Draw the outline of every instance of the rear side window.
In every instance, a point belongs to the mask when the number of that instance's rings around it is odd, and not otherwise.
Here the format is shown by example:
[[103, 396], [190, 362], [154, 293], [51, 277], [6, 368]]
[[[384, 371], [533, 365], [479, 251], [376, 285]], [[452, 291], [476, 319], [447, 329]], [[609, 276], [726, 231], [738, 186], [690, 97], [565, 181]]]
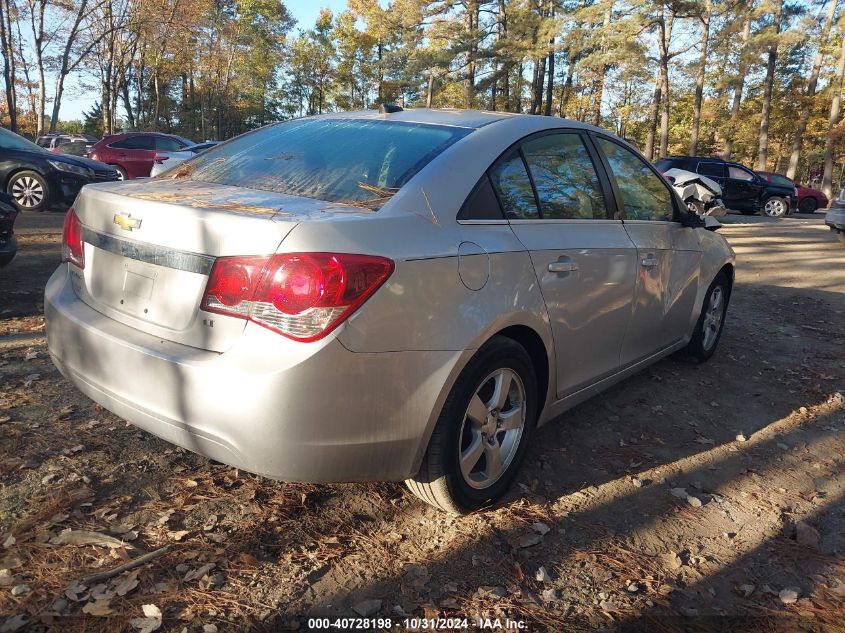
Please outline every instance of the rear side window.
[[208, 150], [175, 171], [172, 177], [231, 185], [375, 208], [379, 208], [420, 170], [448, 147], [470, 133], [471, 129], [394, 121], [333, 119], [318, 118], [289, 121], [260, 129]]
[[490, 172], [490, 178], [501, 203], [507, 219], [535, 219], [540, 217], [535, 198], [532, 185], [521, 156], [518, 152], [514, 151], [494, 165]]
[[725, 171], [724, 164], [715, 162], [699, 162], [697, 168], [697, 172], [704, 176], [723, 178], [725, 175]]
[[587, 149], [579, 135], [571, 132], [545, 135], [526, 141], [521, 148], [533, 179], [543, 219], [607, 219], [606, 206], [594, 165]]
[[458, 220], [499, 220], [503, 219], [502, 211], [488, 175], [486, 173], [479, 181], [471, 193], [462, 207], [458, 215]]
[[672, 221], [674, 214], [674, 208], [670, 191], [665, 181], [656, 174], [652, 170], [644, 161], [628, 149], [603, 137], [598, 137], [596, 140], [606, 156], [621, 197], [627, 219], [659, 221]]
[[786, 177], [777, 174], [773, 174], [770, 178], [773, 183], [784, 186], [790, 187], [794, 186], [794, 183]]
[[181, 143], [172, 138], [166, 137], [155, 137], [155, 149], [159, 151], [179, 151], [183, 147]]
[[126, 138], [111, 144], [110, 147], [118, 149], [155, 150], [155, 144], [154, 137], [148, 136], [131, 136], [133, 137]]

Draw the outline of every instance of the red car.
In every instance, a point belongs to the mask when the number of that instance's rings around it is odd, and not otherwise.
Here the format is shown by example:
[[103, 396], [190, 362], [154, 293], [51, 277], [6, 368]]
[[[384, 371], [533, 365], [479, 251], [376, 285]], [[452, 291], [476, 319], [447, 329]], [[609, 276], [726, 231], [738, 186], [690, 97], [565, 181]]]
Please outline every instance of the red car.
[[94, 145], [88, 153], [89, 158], [111, 165], [117, 170], [121, 180], [143, 177], [149, 177], [157, 151], [178, 151], [194, 142], [185, 138], [169, 134], [146, 132], [134, 132], [111, 135], [106, 137]]
[[771, 182], [784, 185], [794, 185], [796, 189], [798, 199], [797, 208], [800, 213], [814, 213], [816, 209], [829, 207], [829, 201], [825, 194], [819, 190], [801, 185], [780, 174], [760, 171], [758, 174], [766, 178]]

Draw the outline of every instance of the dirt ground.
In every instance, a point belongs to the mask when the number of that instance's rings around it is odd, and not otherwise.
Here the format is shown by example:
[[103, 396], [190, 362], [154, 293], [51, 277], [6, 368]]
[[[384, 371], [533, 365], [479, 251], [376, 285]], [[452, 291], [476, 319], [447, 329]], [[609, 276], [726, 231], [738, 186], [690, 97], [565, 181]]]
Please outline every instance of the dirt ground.
[[[77, 393], [52, 367], [43, 338], [42, 287], [60, 259], [61, 213], [27, 214], [19, 218], [20, 254], [0, 275], [0, 631], [204, 631], [279, 631], [316, 628], [309, 615], [391, 617], [395, 630], [406, 630], [405, 617], [453, 617], [476, 630], [479, 616], [504, 627], [505, 617], [531, 631], [845, 631], [845, 251], [815, 216], [783, 219], [731, 217], [722, 231], [738, 253], [737, 280], [720, 349], [704, 366], [674, 356], [582, 405], [538, 431], [515, 489], [498, 507], [463, 518], [449, 517], [419, 502], [399, 484], [317, 486], [272, 482], [195, 456], [133, 428]], [[90, 578], [152, 551], [151, 561], [109, 579]]]

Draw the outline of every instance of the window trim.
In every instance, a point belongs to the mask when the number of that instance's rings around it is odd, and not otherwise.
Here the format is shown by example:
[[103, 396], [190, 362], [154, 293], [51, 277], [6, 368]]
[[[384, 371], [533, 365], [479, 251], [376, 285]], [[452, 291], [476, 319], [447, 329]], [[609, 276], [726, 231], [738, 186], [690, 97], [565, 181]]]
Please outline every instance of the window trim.
[[[479, 183], [477, 182], [459, 208], [456, 221], [461, 224], [541, 223], [566, 223], [575, 222], [579, 223], [617, 221], [623, 220], [619, 214], [617, 201], [601, 155], [594, 146], [590, 137], [591, 131], [586, 129], [567, 127], [559, 127], [534, 132], [520, 138], [510, 145], [494, 159], [483, 174], [489, 178], [502, 215], [503, 220], [462, 220], [458, 218], [467, 201], [474, 193]], [[605, 202], [606, 218], [579, 219], [575, 218], [545, 218], [542, 214], [542, 210], [530, 168], [522, 151], [523, 144], [535, 138], [555, 134], [577, 134], [588, 153], [599, 182], [599, 186]], [[509, 219], [505, 216], [504, 207], [492, 179], [491, 172], [502, 162], [511, 158], [514, 153], [519, 155], [530, 181], [538, 214], [536, 219]]]
[[[595, 146], [596, 151], [598, 151], [611, 184], [616, 202], [618, 218], [624, 222], [681, 223], [682, 213], [677, 194], [674, 190], [649, 160], [648, 160], [635, 148], [626, 143], [622, 143], [608, 135], [590, 130], [588, 133]], [[673, 208], [673, 216], [671, 220], [651, 220], [627, 219], [621, 194], [617, 182], [605, 153], [598, 144], [597, 139], [603, 139], [615, 144], [631, 152], [645, 164], [665, 187], [669, 193]]]

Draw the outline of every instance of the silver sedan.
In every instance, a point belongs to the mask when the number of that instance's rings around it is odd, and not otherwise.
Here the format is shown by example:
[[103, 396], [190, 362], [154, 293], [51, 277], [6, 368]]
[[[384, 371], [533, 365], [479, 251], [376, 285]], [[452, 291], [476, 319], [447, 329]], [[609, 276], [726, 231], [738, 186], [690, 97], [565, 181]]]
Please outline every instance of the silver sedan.
[[404, 480], [422, 500], [454, 513], [470, 511], [498, 499], [512, 482], [535, 429], [590, 396], [678, 350], [704, 362], [716, 351], [734, 280], [734, 254], [723, 238], [688, 212], [664, 179], [633, 147], [601, 129], [565, 119], [488, 112], [392, 108], [388, 111], [334, 114], [275, 124], [240, 136], [182, 164], [159, 179], [86, 186], [65, 219], [64, 261], [47, 284], [45, 302], [49, 350], [58, 369], [91, 399], [136, 425], [175, 444], [234, 466], [280, 480], [329, 481]]

